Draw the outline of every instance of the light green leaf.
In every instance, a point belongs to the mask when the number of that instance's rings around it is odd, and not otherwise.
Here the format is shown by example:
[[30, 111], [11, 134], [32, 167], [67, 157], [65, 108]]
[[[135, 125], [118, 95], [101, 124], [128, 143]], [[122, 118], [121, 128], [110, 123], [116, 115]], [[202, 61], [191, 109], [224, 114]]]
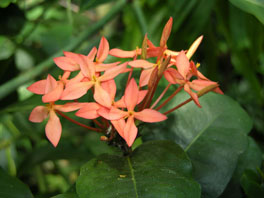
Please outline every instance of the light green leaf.
[[18, 0], [1, 0], [0, 3], [0, 7], [4, 8], [7, 7], [10, 3], [14, 3]]
[[200, 197], [200, 186], [192, 178], [192, 165], [188, 157], [180, 147], [174, 143], [169, 141], [151, 141], [140, 146], [134, 150], [131, 156], [120, 156], [103, 154], [90, 161], [82, 167], [80, 175], [76, 183], [76, 191], [80, 198], [94, 198], [92, 197], [101, 198], [123, 197], [130, 198], [142, 198], [149, 197], [153, 198], [170, 197], [184, 198], [189, 197], [196, 198]]
[[32, 56], [26, 51], [22, 49], [17, 49], [15, 53], [15, 62], [17, 67], [20, 71], [24, 71], [33, 67], [34, 65], [34, 60]]
[[253, 15], [263, 24], [264, 24], [264, 0], [229, 0], [232, 4], [244, 11]]
[[7, 37], [1, 36], [0, 37], [0, 60], [7, 59], [14, 53], [15, 46], [14, 45]]

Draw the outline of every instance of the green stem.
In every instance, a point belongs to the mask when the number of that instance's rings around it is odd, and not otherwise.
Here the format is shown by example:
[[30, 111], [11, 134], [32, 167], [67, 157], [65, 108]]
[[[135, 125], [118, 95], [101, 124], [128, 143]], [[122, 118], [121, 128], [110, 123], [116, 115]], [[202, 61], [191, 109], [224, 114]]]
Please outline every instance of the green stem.
[[39, 64], [35, 66], [36, 67], [16, 77], [11, 80], [0, 86], [0, 100], [9, 94], [22, 84], [23, 84], [33, 79], [37, 76], [41, 74], [46, 70], [50, 68], [53, 64], [53, 57], [57, 57], [62, 55], [62, 51], [71, 51], [78, 47], [81, 43], [100, 29], [115, 16], [119, 13], [126, 4], [126, 0], [119, 0], [106, 15], [100, 20], [92, 26], [88, 27], [88, 29], [82, 33], [74, 40], [67, 46], [63, 49], [61, 49], [56, 53]]
[[43, 193], [47, 191], [46, 183], [45, 180], [43, 172], [40, 166], [36, 166], [34, 169], [34, 171], [37, 181], [38, 187], [40, 192]]
[[12, 156], [11, 149], [10, 145], [8, 148], [6, 148], [5, 152], [8, 164], [8, 170], [10, 175], [15, 176], [17, 172], [16, 169], [16, 165], [14, 160]]
[[73, 24], [73, 20], [71, 8], [71, 0], [68, 0], [66, 1], [67, 5], [67, 14], [68, 20], [71, 25]]
[[147, 24], [145, 19], [144, 14], [142, 11], [141, 6], [140, 8], [139, 2], [138, 0], [134, 0], [132, 5], [132, 9], [133, 8], [138, 21], [141, 29], [142, 34], [145, 35], [147, 32]]

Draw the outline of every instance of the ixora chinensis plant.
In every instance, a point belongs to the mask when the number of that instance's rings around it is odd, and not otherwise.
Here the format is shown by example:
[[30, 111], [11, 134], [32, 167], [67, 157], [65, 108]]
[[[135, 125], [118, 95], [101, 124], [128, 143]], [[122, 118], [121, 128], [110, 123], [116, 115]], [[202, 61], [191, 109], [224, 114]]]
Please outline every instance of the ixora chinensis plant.
[[[163, 31], [160, 42], [160, 46], [156, 46], [145, 36], [142, 47], [132, 51], [126, 51], [119, 49], [113, 49], [109, 50], [109, 44], [106, 38], [102, 37], [98, 50], [95, 46], [87, 56], [80, 54], [69, 52], [64, 52], [65, 56], [54, 58], [55, 64], [63, 70], [63, 75], [57, 80], [50, 75], [45, 80], [41, 80], [28, 87], [28, 90], [36, 94], [41, 94], [43, 103], [47, 103], [46, 106], [36, 106], [30, 115], [29, 120], [33, 122], [41, 122], [48, 117], [48, 121], [45, 129], [47, 138], [56, 147], [59, 142], [62, 131], [62, 127], [57, 114], [62, 116], [73, 122], [90, 130], [100, 132], [104, 135], [101, 139], [107, 141], [111, 141], [118, 135], [124, 139], [130, 148], [138, 135], [138, 130], [137, 126], [142, 122], [160, 122], [167, 119], [166, 115], [177, 109], [182, 105], [175, 107], [164, 113], [158, 111], [183, 89], [187, 92], [198, 107], [201, 107], [198, 97], [210, 91], [214, 91], [221, 94], [223, 93], [218, 87], [217, 83], [212, 81], [207, 78], [196, 69], [200, 66], [190, 60], [202, 40], [202, 36], [195, 41], [188, 50], [183, 50], [178, 52], [168, 49], [166, 44], [170, 34], [172, 26], [172, 18], [170, 18]], [[116, 84], [114, 78], [123, 73], [129, 73], [124, 94], [121, 99], [116, 101]], [[93, 120], [98, 127], [96, 128], [80, 124], [66, 116], [64, 112], [74, 111], [78, 110], [75, 115], [87, 119]], [[167, 79], [168, 85], [155, 101], [153, 99], [160, 80], [163, 76]], [[123, 58], [132, 58], [133, 60], [105, 64], [104, 62], [108, 55]], [[156, 107], [168, 89], [172, 84], [176, 84], [176, 90], [163, 103]], [[93, 92], [93, 101], [82, 102], [78, 102], [78, 99], [85, 95], [89, 91]], [[138, 84], [133, 77], [133, 71], [137, 68], [141, 69], [140, 78]], [[60, 100], [67, 101], [72, 100], [62, 105], [55, 104]], [[75, 76], [71, 78], [71, 73], [75, 71], [80, 72]], [[155, 58], [155, 62], [148, 60], [150, 58]], [[96, 119], [100, 118], [101, 122]], [[191, 100], [187, 100], [184, 104]]]
[[[218, 84], [205, 77], [198, 69], [200, 64], [190, 60], [203, 39], [202, 35], [186, 50], [174, 51], [168, 48], [167, 44], [171, 31], [173, 21], [171, 17], [164, 28], [161, 37], [159, 46], [154, 45], [145, 34], [141, 47], [131, 51], [125, 51], [117, 48], [111, 49], [106, 38], [102, 36], [98, 49], [94, 46], [88, 55], [64, 51], [64, 56], [54, 58], [54, 62], [64, 73], [57, 79], [50, 75], [28, 87], [31, 92], [42, 95], [43, 106], [38, 106], [33, 109], [29, 117], [30, 122], [43, 122], [47, 117], [48, 121], [45, 128], [47, 139], [56, 147], [59, 143], [61, 136], [62, 128], [59, 116], [63, 117], [87, 130], [101, 133], [101, 141], [105, 141], [122, 149], [124, 155], [101, 155], [84, 165], [74, 187], [73, 191], [69, 192], [72, 196], [81, 197], [200, 197], [201, 191], [205, 197], [216, 197], [221, 194], [231, 178], [238, 157], [245, 149], [246, 142], [245, 135], [249, 132], [251, 124], [245, 112], [233, 101], [223, 96]], [[143, 135], [143, 143], [132, 151], [132, 146], [136, 138], [142, 135], [141, 126], [145, 123], [150, 123], [147, 128], [152, 131], [151, 135], [147, 133]], [[79, 122], [64, 113], [76, 111], [75, 115], [85, 119], [92, 120], [93, 125], [89, 126]], [[119, 58], [119, 62], [103, 63], [109, 55]], [[120, 75], [127, 76], [126, 83], [116, 84], [115, 80]], [[80, 102], [89, 92], [94, 96], [90, 101]], [[215, 178], [217, 178], [217, 185], [210, 185]], [[231, 132], [234, 139], [226, 138]], [[198, 98], [206, 94], [211, 97]], [[153, 138], [157, 141], [145, 141]], [[169, 141], [155, 139], [171, 139]], [[136, 77], [140, 71], [140, 78]], [[123, 97], [116, 98], [116, 94]], [[243, 145], [237, 143], [243, 141]], [[195, 166], [195, 172], [191, 167]], [[216, 92], [217, 94], [207, 93]]]

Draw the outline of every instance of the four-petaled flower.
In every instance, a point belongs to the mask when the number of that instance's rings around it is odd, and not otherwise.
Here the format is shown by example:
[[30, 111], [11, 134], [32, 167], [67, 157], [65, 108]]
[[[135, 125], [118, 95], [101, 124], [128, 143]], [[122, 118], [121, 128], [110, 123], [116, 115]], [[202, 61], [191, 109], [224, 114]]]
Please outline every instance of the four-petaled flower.
[[128, 147], [132, 145], [137, 135], [138, 131], [138, 130], [135, 123], [135, 119], [145, 122], [147, 122], [151, 123], [163, 121], [167, 119], [167, 117], [159, 112], [151, 109], [145, 109], [139, 112], [134, 111], [136, 105], [142, 101], [139, 101], [144, 99], [142, 97], [140, 100], [140, 93], [137, 86], [136, 82], [134, 78], [132, 78], [129, 83], [125, 91], [124, 97], [124, 101], [127, 109], [127, 111], [125, 111], [118, 109], [114, 107], [111, 107], [109, 111], [105, 111], [105, 109], [101, 109], [97, 112], [102, 116], [111, 121], [113, 125], [120, 135], [120, 136], [124, 138], [128, 145]]

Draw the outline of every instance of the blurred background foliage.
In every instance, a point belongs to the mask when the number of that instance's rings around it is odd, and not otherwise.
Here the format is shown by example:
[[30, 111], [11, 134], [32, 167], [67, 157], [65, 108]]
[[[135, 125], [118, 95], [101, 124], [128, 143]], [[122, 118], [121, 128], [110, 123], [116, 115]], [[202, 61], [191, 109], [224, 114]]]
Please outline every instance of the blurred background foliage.
[[[201, 63], [201, 71], [209, 78], [214, 81], [218, 81], [223, 91], [241, 104], [251, 117], [254, 123], [254, 128], [250, 134], [257, 143], [253, 145], [256, 150], [263, 153], [264, 147], [264, 59], [264, 0], [162, 0], [121, 0], [117, 1], [111, 0], [0, 0], [0, 6], [0, 107], [0, 166], [11, 175], [16, 176], [30, 187], [31, 192], [37, 197], [47, 197], [64, 192], [73, 185], [79, 173], [80, 166], [92, 157], [101, 153], [117, 151], [108, 147], [105, 143], [100, 142], [98, 134], [88, 132], [62, 119], [63, 131], [62, 139], [57, 149], [53, 149], [45, 137], [44, 128], [45, 124], [33, 124], [28, 121], [28, 115], [35, 106], [41, 104], [41, 97], [34, 96], [25, 89], [32, 83], [46, 77], [47, 73], [51, 73], [56, 78], [62, 73], [52, 61], [53, 57], [62, 55], [63, 50], [67, 50], [87, 54], [92, 47], [98, 45], [100, 37], [104, 35], [109, 41], [111, 49], [117, 47], [126, 50], [132, 50], [141, 45], [145, 32], [154, 43], [158, 44], [162, 29], [171, 15], [174, 21], [172, 33], [167, 46], [173, 50], [187, 49], [198, 36], [204, 35], [204, 39], [192, 60]], [[255, 197], [251, 189], [263, 187], [263, 172], [256, 170], [252, 172], [248, 171], [243, 174], [240, 187], [248, 197]], [[228, 197], [228, 189], [224, 197]], [[108, 60], [115, 59], [110, 56]], [[89, 121], [79, 119], [83, 122]]]

